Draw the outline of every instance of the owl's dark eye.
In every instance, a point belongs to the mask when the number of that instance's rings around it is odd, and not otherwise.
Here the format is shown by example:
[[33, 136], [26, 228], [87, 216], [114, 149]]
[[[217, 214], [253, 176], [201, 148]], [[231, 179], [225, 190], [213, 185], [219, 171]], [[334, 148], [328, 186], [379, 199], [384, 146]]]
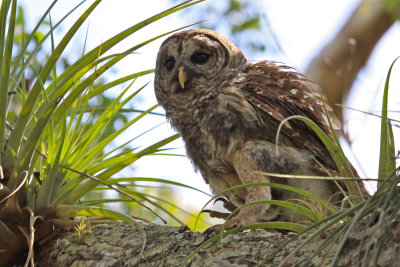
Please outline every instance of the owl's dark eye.
[[165, 68], [166, 66], [167, 70], [172, 70], [174, 68], [175, 62], [174, 58], [169, 58], [165, 63]]
[[191, 61], [195, 64], [203, 64], [207, 62], [210, 56], [210, 55], [207, 54], [202, 52], [198, 52], [194, 53], [191, 57]]

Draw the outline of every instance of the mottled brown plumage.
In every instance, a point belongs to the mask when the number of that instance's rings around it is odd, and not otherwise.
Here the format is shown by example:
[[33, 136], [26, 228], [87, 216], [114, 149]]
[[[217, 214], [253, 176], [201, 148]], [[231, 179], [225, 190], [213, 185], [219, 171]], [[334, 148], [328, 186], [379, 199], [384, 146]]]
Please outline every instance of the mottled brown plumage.
[[[286, 184], [309, 191], [326, 200], [339, 202], [343, 197], [333, 181], [321, 180], [287, 179], [267, 177], [259, 172], [305, 175], [327, 175], [326, 171], [334, 175], [338, 173], [338, 169], [326, 148], [313, 131], [303, 122], [296, 120], [289, 120], [283, 125], [279, 139], [279, 146], [274, 145], [278, 126], [286, 118], [293, 115], [301, 115], [311, 119], [330, 136], [320, 93], [316, 85], [291, 68], [280, 63], [269, 61], [262, 61], [255, 64], [250, 63], [237, 47], [222, 35], [210, 30], [190, 30], [176, 33], [163, 42], [158, 55], [155, 74], [155, 93], [173, 127], [180, 132], [185, 143], [187, 154], [215, 194], [233, 186], [250, 183], [271, 182]], [[285, 209], [267, 205], [254, 205], [243, 208], [229, 223], [228, 227], [270, 220], [300, 221], [305, 219]], [[226, 197], [233, 205], [237, 206], [254, 201], [271, 199], [292, 200], [300, 197], [289, 191], [282, 191], [267, 187], [251, 187], [229, 192]]]

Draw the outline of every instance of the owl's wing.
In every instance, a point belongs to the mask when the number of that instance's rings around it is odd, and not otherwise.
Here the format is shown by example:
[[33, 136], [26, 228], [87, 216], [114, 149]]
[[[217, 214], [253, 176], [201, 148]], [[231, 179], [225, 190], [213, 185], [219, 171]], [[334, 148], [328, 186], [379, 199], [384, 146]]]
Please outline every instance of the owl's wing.
[[[252, 64], [244, 76], [245, 80], [242, 84], [242, 91], [246, 99], [257, 111], [262, 119], [273, 127], [277, 127], [285, 118], [295, 115], [300, 115], [308, 118], [314, 121], [332, 140], [332, 136], [328, 126], [326, 114], [321, 97], [318, 86], [305, 78], [304, 75], [298, 73], [289, 67], [275, 62], [261, 61], [256, 64]], [[311, 128], [301, 121], [297, 120], [290, 120], [282, 126], [280, 139], [282, 143], [311, 151], [318, 162], [330, 170], [337, 171], [337, 168], [331, 156], [321, 141]], [[341, 127], [336, 118], [329, 116], [335, 127]], [[332, 110], [327, 107], [328, 112]]]

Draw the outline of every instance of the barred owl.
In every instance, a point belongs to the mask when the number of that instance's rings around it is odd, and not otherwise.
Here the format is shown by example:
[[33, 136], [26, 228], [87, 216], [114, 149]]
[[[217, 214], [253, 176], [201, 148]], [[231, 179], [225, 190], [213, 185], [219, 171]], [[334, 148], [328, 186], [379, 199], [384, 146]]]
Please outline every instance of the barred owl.
[[[311, 180], [269, 177], [261, 173], [327, 176], [327, 172], [333, 175], [339, 173], [335, 163], [326, 148], [314, 132], [301, 121], [291, 120], [284, 123], [276, 147], [275, 140], [278, 126], [286, 118], [292, 115], [301, 115], [311, 119], [330, 136], [321, 97], [316, 85], [289, 67], [277, 62], [263, 61], [254, 64], [249, 62], [240, 50], [231, 41], [214, 31], [202, 29], [178, 32], [164, 41], [160, 48], [156, 62], [155, 77], [155, 92], [158, 102], [164, 109], [173, 128], [180, 132], [185, 143], [187, 155], [209, 185], [214, 194], [237, 185], [253, 183], [278, 183], [293, 186], [310, 192], [327, 201], [340, 201], [343, 197], [338, 188], [331, 180]], [[265, 221], [278, 220], [297, 222], [305, 219], [284, 208], [266, 204], [259, 204], [243, 207], [228, 223], [228, 228]], [[245, 188], [228, 192], [225, 197], [235, 207], [254, 201], [265, 200], [292, 200], [302, 198], [293, 192], [265, 186]]]

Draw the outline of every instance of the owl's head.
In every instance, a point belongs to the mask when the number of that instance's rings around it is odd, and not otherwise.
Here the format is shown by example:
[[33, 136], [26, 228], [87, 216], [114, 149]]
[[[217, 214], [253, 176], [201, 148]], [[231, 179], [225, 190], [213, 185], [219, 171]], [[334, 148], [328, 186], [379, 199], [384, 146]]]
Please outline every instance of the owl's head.
[[211, 30], [200, 29], [198, 30], [189, 30], [176, 33], [165, 40], [161, 46], [157, 57], [155, 75], [155, 90], [158, 101], [164, 107], [172, 102], [190, 98], [198, 97], [210, 90], [215, 90], [219, 83], [232, 72], [237, 72], [246, 67], [247, 61], [245, 57], [237, 47], [229, 40], [220, 34]]

